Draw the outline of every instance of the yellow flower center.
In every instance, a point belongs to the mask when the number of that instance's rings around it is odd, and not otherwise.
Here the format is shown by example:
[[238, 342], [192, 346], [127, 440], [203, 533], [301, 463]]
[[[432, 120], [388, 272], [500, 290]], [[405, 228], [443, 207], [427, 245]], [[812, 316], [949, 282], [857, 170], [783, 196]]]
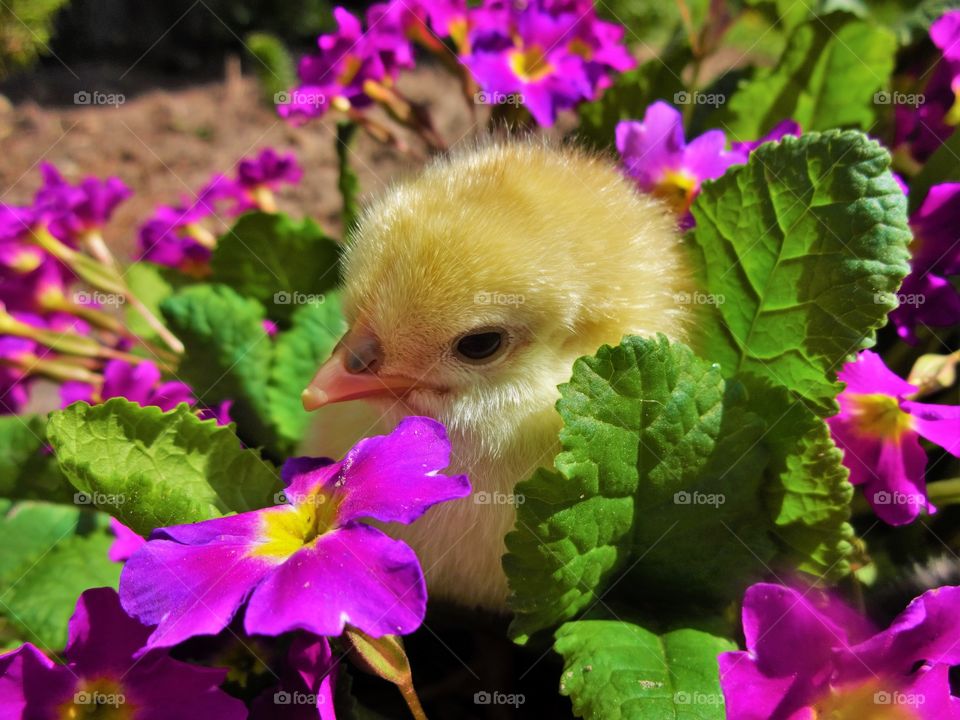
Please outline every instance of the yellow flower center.
[[525, 82], [536, 82], [551, 74], [555, 68], [547, 61], [542, 49], [538, 46], [534, 45], [525, 50], [521, 49], [511, 51], [509, 58], [509, 66], [513, 73]]
[[850, 394], [848, 398], [848, 405], [855, 429], [860, 434], [867, 437], [888, 440], [899, 440], [902, 434], [912, 428], [912, 419], [909, 414], [901, 410], [897, 398], [882, 394]]
[[683, 169], [667, 171], [662, 179], [653, 189], [653, 195], [664, 201], [678, 216], [684, 215], [689, 209], [695, 196], [698, 186], [697, 178]]
[[815, 703], [813, 708], [815, 720], [916, 720], [920, 718], [915, 709], [926, 699], [922, 695], [884, 690], [876, 680], [859, 686], [834, 689]]
[[593, 52], [592, 48], [580, 39], [575, 39], [568, 44], [568, 49], [571, 53], [579, 56], [586, 60], [590, 60], [592, 58]]
[[41, 307], [46, 310], [55, 310], [64, 309], [66, 304], [66, 299], [61, 289], [51, 285], [43, 289], [38, 296], [38, 302]]
[[950, 125], [953, 126], [960, 124], [960, 80], [955, 80], [952, 84], [952, 88], [954, 95], [954, 102], [944, 118], [945, 122]]
[[320, 489], [303, 498], [293, 498], [293, 504], [264, 510], [261, 516], [261, 542], [249, 553], [253, 556], [268, 557], [283, 561], [302, 548], [312, 543], [321, 536], [335, 528], [339, 499]]
[[42, 257], [31, 250], [23, 250], [18, 252], [10, 264], [12, 269], [19, 273], [27, 273], [31, 272], [39, 267], [42, 261]]
[[448, 31], [450, 36], [463, 55], [469, 54], [470, 50], [470, 46], [468, 34], [468, 23], [466, 17], [452, 19], [448, 24]]
[[362, 66], [361, 60], [356, 56], [351, 55], [345, 60], [344, 69], [337, 79], [337, 83], [343, 86], [348, 85], [355, 77]]
[[111, 678], [85, 679], [80, 681], [73, 696], [60, 707], [59, 717], [63, 720], [129, 720], [134, 717], [136, 709], [124, 694], [121, 683]]

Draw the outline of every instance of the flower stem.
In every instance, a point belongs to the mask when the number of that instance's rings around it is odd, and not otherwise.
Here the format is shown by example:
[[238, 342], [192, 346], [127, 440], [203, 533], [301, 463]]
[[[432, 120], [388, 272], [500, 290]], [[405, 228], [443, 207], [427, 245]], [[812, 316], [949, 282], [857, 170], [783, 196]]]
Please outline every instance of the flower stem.
[[185, 347], [181, 341], [143, 304], [141, 300], [128, 289], [126, 299], [131, 305], [141, 316], [151, 329], [153, 329], [157, 334], [172, 351], [178, 355], [184, 354]]
[[77, 304], [59, 294], [48, 296], [44, 301], [43, 307], [48, 310], [65, 312], [88, 322], [95, 327], [108, 332], [126, 337], [130, 335], [121, 323], [114, 317], [92, 306]]
[[64, 244], [50, 233], [46, 227], [38, 227], [33, 230], [32, 237], [35, 243], [62, 262], [75, 272], [78, 277], [97, 289], [108, 293], [123, 294], [126, 288], [115, 267], [106, 266], [93, 258], [77, 251]]
[[102, 377], [88, 369], [62, 360], [48, 360], [32, 355], [23, 355], [15, 361], [0, 358], [0, 364], [16, 368], [29, 375], [42, 375], [61, 382], [66, 381], [77, 381], [95, 385], [99, 385], [102, 381]]
[[[185, 349], [183, 344], [136, 296], [124, 279], [118, 264], [99, 234], [89, 234], [85, 239], [85, 244], [94, 256], [87, 256], [63, 244], [45, 228], [39, 228], [33, 231], [33, 238], [38, 245], [72, 269], [83, 280], [97, 289], [123, 296], [171, 350], [180, 355]], [[106, 328], [130, 336], [129, 332], [117, 322]]]
[[106, 266], [116, 268], [116, 261], [106, 244], [102, 235], [99, 231], [92, 231], [84, 234], [81, 239], [82, 242], [89, 252], [97, 261]]
[[427, 717], [423, 709], [412, 683], [397, 685], [413, 717], [417, 720], [427, 720]]

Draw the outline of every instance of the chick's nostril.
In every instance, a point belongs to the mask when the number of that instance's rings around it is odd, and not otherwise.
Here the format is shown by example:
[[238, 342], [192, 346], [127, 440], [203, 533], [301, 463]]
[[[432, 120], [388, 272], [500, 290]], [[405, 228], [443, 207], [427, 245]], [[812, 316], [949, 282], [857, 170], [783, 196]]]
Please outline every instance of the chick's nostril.
[[369, 373], [377, 372], [382, 362], [382, 351], [378, 343], [374, 340], [365, 340], [346, 348], [344, 364], [347, 371], [352, 374]]

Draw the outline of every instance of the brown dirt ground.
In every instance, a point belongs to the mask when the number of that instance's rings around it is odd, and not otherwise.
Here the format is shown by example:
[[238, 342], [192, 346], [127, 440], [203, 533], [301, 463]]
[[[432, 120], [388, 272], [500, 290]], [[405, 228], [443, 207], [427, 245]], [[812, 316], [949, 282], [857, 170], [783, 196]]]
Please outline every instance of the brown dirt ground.
[[[230, 172], [237, 160], [266, 146], [294, 151], [305, 171], [300, 185], [285, 187], [278, 196], [281, 210], [314, 217], [336, 236], [340, 231], [335, 144], [336, 112], [300, 127], [291, 127], [263, 102], [256, 80], [227, 70], [222, 80], [180, 88], [150, 89], [129, 97], [119, 106], [76, 106], [62, 101], [71, 97], [77, 81], [66, 87], [61, 72], [59, 79], [40, 76], [28, 79], [26, 92], [15, 93], [23, 99], [0, 104], [0, 202], [27, 203], [40, 183], [39, 162], [51, 161], [73, 182], [86, 175], [119, 175], [134, 191], [134, 196], [119, 208], [106, 234], [121, 255], [134, 247], [137, 226], [150, 215], [156, 204], [177, 202], [182, 195], [192, 196], [215, 172]], [[413, 100], [428, 101], [438, 129], [451, 145], [471, 135], [478, 126], [460, 93], [457, 81], [438, 67], [422, 66], [401, 81], [401, 87]], [[410, 157], [386, 147], [361, 133], [352, 158], [364, 198], [377, 192], [398, 175], [417, 169], [424, 160], [424, 150], [415, 138], [409, 139], [416, 156]], [[118, 93], [110, 79], [123, 72], [99, 67], [81, 81], [84, 88], [103, 87]]]

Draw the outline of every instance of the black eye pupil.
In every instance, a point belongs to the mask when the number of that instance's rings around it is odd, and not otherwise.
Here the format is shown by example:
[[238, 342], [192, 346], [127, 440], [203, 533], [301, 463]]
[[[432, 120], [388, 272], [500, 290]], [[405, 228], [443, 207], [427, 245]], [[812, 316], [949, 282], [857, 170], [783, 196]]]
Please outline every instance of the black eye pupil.
[[457, 346], [457, 352], [468, 359], [477, 360], [488, 358], [492, 355], [500, 348], [502, 341], [502, 334], [498, 332], [484, 332], [465, 336], [458, 341]]

